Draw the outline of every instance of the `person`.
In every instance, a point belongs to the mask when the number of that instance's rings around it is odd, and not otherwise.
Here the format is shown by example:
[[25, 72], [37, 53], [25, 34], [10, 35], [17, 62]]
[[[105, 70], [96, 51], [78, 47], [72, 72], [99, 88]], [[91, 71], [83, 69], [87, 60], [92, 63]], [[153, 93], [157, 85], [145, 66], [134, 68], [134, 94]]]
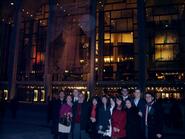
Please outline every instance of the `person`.
[[[68, 121], [71, 122], [72, 116], [72, 98], [69, 94], [66, 98], [66, 103], [62, 105], [61, 104], [60, 111], [60, 119], [65, 118], [67, 118]], [[59, 133], [59, 135], [60, 139], [68, 139], [69, 133], [71, 132], [67, 133], [61, 133], [63, 132]]]
[[146, 91], [145, 98], [146, 102], [144, 118], [145, 120], [145, 138], [148, 139], [157, 139], [155, 138], [159, 139], [163, 137], [163, 133], [162, 135], [163, 129], [163, 115], [161, 107], [157, 102], [155, 99], [155, 95], [153, 93], [147, 92]]
[[63, 105], [65, 102], [65, 95], [64, 90], [61, 90], [59, 94], [59, 97], [61, 105]]
[[122, 139], [126, 137], [126, 128], [125, 130], [126, 124], [126, 117], [127, 119], [126, 113], [124, 109], [124, 104], [123, 100], [121, 96], [117, 96], [116, 99], [116, 106], [113, 112], [112, 117], [112, 123], [111, 121], [112, 127], [112, 139]]
[[144, 138], [145, 134], [145, 126], [143, 120], [144, 122], [144, 116], [146, 101], [142, 98], [141, 97], [141, 93], [140, 89], [136, 89], [133, 94], [134, 95], [133, 102], [134, 106], [137, 107], [138, 111], [139, 109], [140, 122], [140, 126], [142, 138]]
[[123, 101], [126, 102], [124, 101], [128, 98], [130, 98], [128, 93], [128, 89], [126, 88], [122, 88], [121, 93]]
[[112, 136], [105, 133], [109, 133], [110, 127], [111, 116], [110, 109], [109, 101], [107, 96], [105, 95], [104, 94], [101, 98], [101, 105], [99, 109], [98, 116], [98, 121], [97, 125], [98, 131], [98, 138], [101, 139], [110, 139], [110, 137], [110, 136]]
[[139, 113], [139, 109], [133, 104], [131, 99], [127, 98], [125, 101], [126, 108], [127, 118], [126, 129], [127, 139], [143, 139], [141, 135], [142, 135], [141, 133], [140, 122], [141, 124], [141, 119]]
[[73, 128], [72, 130], [73, 134], [73, 139], [88, 139], [90, 138], [87, 132], [86, 133], [88, 121], [89, 114], [88, 116], [89, 111], [89, 107], [88, 103], [85, 101], [85, 97], [84, 94], [80, 92], [78, 96], [78, 101], [74, 102], [73, 109], [73, 122], [72, 120]]
[[53, 95], [53, 97], [51, 103], [51, 117], [52, 121], [51, 126], [51, 131], [53, 135], [53, 139], [58, 139], [59, 133], [58, 135], [58, 130], [59, 116], [59, 111], [61, 106], [61, 102], [59, 97], [59, 93], [58, 92], [54, 92]]
[[97, 124], [98, 114], [99, 100], [99, 98], [97, 97], [92, 97], [90, 107], [90, 116], [88, 126], [88, 132], [90, 136], [91, 139], [95, 139], [98, 138]]
[[79, 91], [76, 89], [74, 89], [73, 92], [73, 103], [78, 101]]

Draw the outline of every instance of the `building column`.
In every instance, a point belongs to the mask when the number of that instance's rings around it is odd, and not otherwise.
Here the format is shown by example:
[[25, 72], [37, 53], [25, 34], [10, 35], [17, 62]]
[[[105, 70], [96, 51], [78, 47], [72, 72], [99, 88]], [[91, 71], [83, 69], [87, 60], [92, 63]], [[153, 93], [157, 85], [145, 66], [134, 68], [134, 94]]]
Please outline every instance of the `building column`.
[[99, 18], [98, 16], [99, 20], [99, 24], [98, 31], [99, 32], [98, 37], [98, 50], [99, 48], [98, 53], [98, 80], [101, 81], [103, 80], [103, 76], [104, 62], [104, 13], [103, 8], [102, 6], [99, 10]]
[[52, 30], [52, 23], [55, 17], [54, 14], [55, 12], [56, 0], [51, 0], [47, 1], [49, 2], [49, 10], [48, 25], [47, 36], [46, 45], [45, 60], [44, 78], [44, 84], [46, 92], [46, 96], [50, 99], [52, 98], [52, 73], [50, 73], [49, 60], [49, 49], [51, 40]]
[[137, 13], [138, 29], [138, 39], [137, 44], [139, 52], [138, 50], [139, 57], [138, 55], [139, 61], [138, 65], [139, 71], [139, 86], [142, 92], [145, 93], [146, 81], [146, 73], [147, 69], [146, 64], [146, 45], [145, 41], [146, 43], [145, 36], [146, 38], [145, 33], [146, 33], [145, 26], [145, 3], [144, 1], [146, 0], [137, 0]]
[[96, 44], [96, 5], [97, 1], [95, 0], [90, 0], [90, 15], [93, 17], [94, 21], [95, 22], [91, 22], [89, 21], [91, 31], [90, 34], [90, 72], [88, 80], [88, 91], [90, 91], [90, 95], [92, 96], [95, 90], [95, 60]]
[[21, 22], [21, 7], [22, 1], [20, 0], [16, 0], [15, 3], [15, 12], [13, 22], [14, 20], [14, 25], [12, 29], [11, 37], [11, 41], [9, 53], [9, 59], [8, 64], [9, 62], [8, 69], [8, 81], [9, 99], [13, 99], [16, 94], [16, 82], [17, 68], [18, 60], [19, 44], [19, 39]]

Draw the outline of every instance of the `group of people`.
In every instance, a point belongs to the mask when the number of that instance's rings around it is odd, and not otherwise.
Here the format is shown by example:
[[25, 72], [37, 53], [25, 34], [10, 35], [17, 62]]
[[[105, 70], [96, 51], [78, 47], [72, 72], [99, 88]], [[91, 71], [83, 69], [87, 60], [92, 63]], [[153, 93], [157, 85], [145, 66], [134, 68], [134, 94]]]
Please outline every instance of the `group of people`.
[[[155, 95], [149, 92], [145, 93], [143, 97], [141, 91], [138, 89], [134, 90], [133, 95], [129, 95], [129, 91], [123, 87], [119, 95], [113, 96], [101, 95], [103, 96], [94, 96], [87, 100], [85, 95], [78, 90], [73, 90], [73, 95], [65, 95], [65, 91], [61, 91], [53, 94], [53, 98], [51, 102], [52, 124], [52, 132], [55, 139], [70, 139], [68, 138], [77, 139], [155, 139], [159, 139], [163, 137], [162, 131], [163, 127], [163, 116], [162, 112], [161, 107], [155, 98]], [[64, 119], [71, 123], [60, 128], [64, 128], [68, 125], [70, 128], [70, 132], [67, 128], [67, 132], [60, 131], [59, 127], [60, 123], [64, 124]]]

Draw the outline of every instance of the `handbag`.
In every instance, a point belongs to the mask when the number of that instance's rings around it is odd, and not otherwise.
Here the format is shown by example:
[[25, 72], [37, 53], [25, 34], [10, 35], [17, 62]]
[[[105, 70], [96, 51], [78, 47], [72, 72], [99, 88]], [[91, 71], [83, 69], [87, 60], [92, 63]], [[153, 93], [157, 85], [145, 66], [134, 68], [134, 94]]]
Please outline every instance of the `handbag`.
[[60, 117], [59, 123], [65, 125], [66, 126], [70, 126], [71, 124], [71, 118], [70, 118], [66, 116], [65, 116], [61, 118]]
[[63, 133], [70, 133], [71, 129], [71, 125], [69, 126], [64, 125], [60, 123], [58, 125], [58, 132]]
[[60, 118], [58, 126], [58, 132], [65, 133], [70, 133], [71, 129], [71, 118], [70, 118], [66, 116], [65, 116], [61, 118]]

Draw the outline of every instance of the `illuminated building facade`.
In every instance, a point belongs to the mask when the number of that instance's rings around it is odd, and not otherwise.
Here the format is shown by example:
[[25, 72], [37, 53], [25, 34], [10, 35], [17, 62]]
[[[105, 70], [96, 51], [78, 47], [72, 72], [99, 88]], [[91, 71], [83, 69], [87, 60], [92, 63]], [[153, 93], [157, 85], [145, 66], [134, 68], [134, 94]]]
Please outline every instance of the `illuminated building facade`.
[[[21, 3], [17, 0], [13, 3], [3, 2], [4, 7], [10, 6], [10, 12], [1, 12], [0, 31], [0, 76], [1, 94], [5, 94], [7, 100], [16, 94], [20, 101], [35, 102], [46, 102], [47, 96], [51, 96], [53, 92], [63, 88], [70, 90], [76, 88], [86, 91], [87, 89], [93, 93], [101, 93], [106, 88], [108, 93], [113, 93], [122, 87], [128, 87], [131, 92], [137, 86], [144, 87], [144, 91], [151, 91], [156, 93], [159, 98], [175, 98], [179, 99], [184, 97], [185, 83], [185, 8], [185, 4], [183, 0], [163, 2], [159, 0], [149, 0], [136, 2], [136, 0], [99, 0], [95, 1], [87, 0], [41, 0], [40, 2], [27, 0]], [[7, 19], [6, 14], [12, 15]], [[144, 10], [142, 12], [142, 5]]]

